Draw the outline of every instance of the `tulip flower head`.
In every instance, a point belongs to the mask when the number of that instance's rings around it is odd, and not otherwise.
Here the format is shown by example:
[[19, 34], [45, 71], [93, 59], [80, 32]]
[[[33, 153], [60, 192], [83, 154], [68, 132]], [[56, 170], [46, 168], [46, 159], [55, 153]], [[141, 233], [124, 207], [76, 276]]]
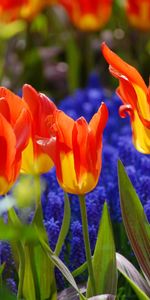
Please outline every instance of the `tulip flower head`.
[[21, 7], [26, 4], [28, 0], [4, 0], [0, 1], [0, 20], [3, 21], [12, 21], [16, 19], [20, 12]]
[[41, 11], [46, 7], [56, 3], [56, 0], [27, 0], [27, 1], [26, 5], [22, 6], [20, 13], [20, 18], [23, 19], [30, 21]]
[[4, 0], [0, 1], [0, 17], [1, 21], [8, 22], [10, 22], [19, 19], [23, 19], [29, 21], [31, 21], [38, 13], [44, 9], [44, 7], [48, 6], [55, 3], [57, 1], [55, 0], [10, 0]]
[[131, 25], [139, 29], [144, 30], [150, 30], [150, 0], [126, 0], [126, 11], [128, 19]]
[[107, 22], [108, 21], [111, 14], [112, 6], [112, 0], [59, 0], [59, 2], [65, 9], [74, 25], [81, 30], [86, 31], [93, 31], [98, 30], [104, 26]]
[[19, 7], [19, 6], [24, 4], [27, 3], [27, 0], [1, 0], [0, 3], [0, 9], [8, 10], [14, 8]]
[[136, 149], [141, 152], [146, 154], [150, 154], [150, 88], [147, 87], [144, 81], [139, 73], [135, 68], [128, 64], [124, 61], [117, 55], [108, 48], [104, 42], [102, 45], [102, 52], [106, 60], [109, 64], [109, 70], [111, 74], [119, 80], [119, 86], [117, 89], [117, 93], [123, 102], [124, 105], [120, 107], [120, 116], [125, 117], [127, 111], [130, 116], [132, 130], [133, 136], [133, 142]]
[[37, 138], [45, 138], [49, 137], [49, 130], [47, 126], [47, 118], [52, 118], [54, 113], [55, 113], [56, 107], [52, 101], [47, 97], [43, 94], [37, 92], [31, 85], [25, 84], [23, 87], [23, 98], [27, 105], [29, 110], [32, 122], [31, 139], [30, 137], [29, 143], [25, 150], [23, 151], [22, 156], [22, 164], [21, 168], [22, 172], [30, 174], [38, 174], [47, 172], [53, 167], [53, 162], [49, 156], [45, 153], [42, 150], [36, 142]]
[[69, 193], [78, 194], [84, 194], [94, 189], [98, 181], [101, 169], [102, 159], [101, 161], [102, 145], [102, 135], [107, 121], [108, 115], [107, 107], [106, 108], [104, 102], [88, 124], [83, 117], [80, 118], [75, 121], [63, 112], [58, 110], [56, 111], [55, 120], [51, 127], [51, 139], [40, 140], [39, 143], [41, 146], [52, 158], [56, 167], [56, 173], [58, 181], [63, 190]]
[[20, 98], [4, 87], [0, 87], [0, 195], [5, 194], [12, 186], [16, 180], [20, 172], [21, 162], [21, 155], [28, 142], [30, 134], [30, 130], [31, 122], [29, 113], [25, 104]]

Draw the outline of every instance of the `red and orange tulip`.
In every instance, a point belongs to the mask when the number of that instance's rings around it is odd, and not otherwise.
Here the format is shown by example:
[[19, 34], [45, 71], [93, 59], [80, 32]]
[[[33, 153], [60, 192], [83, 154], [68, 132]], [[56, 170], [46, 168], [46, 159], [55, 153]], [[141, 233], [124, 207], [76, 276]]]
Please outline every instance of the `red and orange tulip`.
[[1, 0], [0, 3], [0, 9], [7, 10], [14, 8], [19, 7], [24, 4], [27, 3], [28, 0]]
[[107, 22], [108, 21], [111, 14], [112, 8], [112, 0], [59, 0], [59, 2], [65, 9], [74, 25], [81, 30], [88, 31], [95, 31], [101, 29]]
[[3, 0], [1, 1], [0, 2], [0, 20], [5, 22], [9, 22], [13, 21], [17, 19], [22, 19], [30, 21], [43, 9], [47, 6], [55, 3], [57, 1], [55, 0], [19, 0]]
[[20, 11], [20, 18], [23, 19], [31, 21], [36, 15], [46, 7], [56, 3], [57, 0], [27, 0], [27, 4], [23, 6], [22, 7]]
[[129, 112], [130, 117], [133, 136], [133, 142], [137, 150], [144, 153], [150, 154], [150, 88], [147, 87], [144, 81], [138, 71], [133, 67], [125, 62], [117, 55], [108, 48], [104, 42], [102, 45], [102, 52], [106, 60], [109, 64], [109, 69], [111, 74], [115, 77], [119, 79], [119, 86], [117, 89], [117, 93], [122, 100], [124, 104], [120, 109], [120, 113], [122, 117], [125, 117], [125, 111]]
[[45, 153], [44, 154], [42, 150], [36, 142], [38, 137], [43, 138], [41, 137], [47, 138], [50, 134], [49, 129], [47, 125], [47, 119], [53, 118], [53, 114], [55, 113], [56, 107], [52, 101], [47, 97], [43, 94], [37, 92], [32, 86], [25, 84], [23, 87], [23, 98], [27, 105], [31, 116], [32, 124], [31, 137], [28, 145], [22, 154], [22, 164], [21, 168], [22, 172], [32, 174], [38, 174], [46, 172], [50, 170], [53, 165], [51, 158]]
[[31, 122], [29, 113], [25, 104], [20, 98], [4, 87], [0, 87], [0, 195], [5, 194], [12, 186], [16, 180], [20, 172], [21, 162], [21, 155], [23, 150], [27, 145], [30, 134], [30, 122]]
[[131, 25], [142, 30], [150, 30], [150, 0], [126, 0], [126, 10], [127, 16]]
[[41, 146], [52, 158], [56, 167], [56, 173], [58, 181], [61, 187], [67, 192], [75, 194], [84, 194], [94, 189], [97, 183], [100, 174], [101, 168], [102, 137], [103, 131], [107, 121], [108, 115], [107, 107], [106, 108], [104, 102], [88, 124], [84, 118], [82, 117], [75, 121], [64, 113], [64, 112], [57, 110], [55, 117], [55, 121], [51, 127], [51, 139], [40, 140], [39, 143]]

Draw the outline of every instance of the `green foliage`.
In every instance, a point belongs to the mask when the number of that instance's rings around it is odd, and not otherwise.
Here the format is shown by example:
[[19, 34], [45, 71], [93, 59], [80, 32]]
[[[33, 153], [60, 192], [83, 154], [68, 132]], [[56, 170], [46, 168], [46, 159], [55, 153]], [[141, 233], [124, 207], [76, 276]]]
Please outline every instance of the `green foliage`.
[[81, 299], [85, 300], [86, 299], [81, 293], [71, 273], [69, 270], [61, 260], [55, 254], [45, 242], [42, 238], [41, 235], [41, 234], [38, 228], [36, 228], [37, 233], [39, 238], [40, 243], [44, 250], [47, 254], [49, 258], [53, 263], [61, 272], [70, 284], [79, 294], [81, 298]]
[[[93, 266], [94, 274], [96, 285], [96, 295], [107, 294], [109, 294], [116, 295], [117, 287], [117, 272], [116, 265], [115, 246], [114, 242], [111, 222], [107, 206], [105, 202], [103, 209], [103, 211], [99, 229], [98, 236], [95, 248], [92, 262]], [[88, 281], [87, 290], [87, 296], [90, 297], [91, 295], [91, 283], [92, 282]]]
[[69, 230], [71, 214], [70, 207], [70, 203], [68, 195], [65, 192], [64, 197], [65, 197], [64, 206], [64, 213], [63, 220], [61, 228], [58, 239], [55, 249], [55, 251], [54, 251], [57, 256], [59, 256], [61, 250], [64, 243], [64, 242]]
[[0, 299], [2, 299], [5, 300], [3, 299], [10, 300], [18, 300], [15, 295], [12, 295], [8, 289], [4, 287], [0, 288]]
[[131, 182], [128, 177], [122, 164], [119, 160], [118, 165], [119, 188], [120, 194], [121, 208], [123, 220], [128, 237], [134, 252], [139, 263], [141, 268], [150, 281], [150, 226], [148, 222], [141, 203], [133, 187]]
[[15, 35], [25, 30], [26, 28], [26, 22], [25, 22], [21, 20], [18, 20], [7, 24], [1, 23], [0, 24], [0, 38], [5, 40], [9, 39]]
[[13, 226], [10, 224], [6, 224], [2, 218], [0, 218], [0, 240], [9, 241], [18, 241], [18, 240], [22, 241], [27, 240], [33, 242], [35, 242], [37, 238], [36, 239], [34, 228], [30, 225], [16, 224]]
[[139, 300], [148, 300], [150, 295], [150, 287], [149, 287], [147, 282], [146, 281], [143, 277], [136, 269], [125, 257], [118, 253], [116, 253], [117, 267], [117, 268], [126, 279], [129, 283], [137, 295]]

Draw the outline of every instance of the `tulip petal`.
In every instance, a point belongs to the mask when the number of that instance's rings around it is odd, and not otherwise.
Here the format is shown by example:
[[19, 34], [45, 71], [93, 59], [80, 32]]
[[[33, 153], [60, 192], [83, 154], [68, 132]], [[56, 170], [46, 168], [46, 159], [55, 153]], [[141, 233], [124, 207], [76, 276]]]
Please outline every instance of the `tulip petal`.
[[16, 136], [16, 140], [17, 142], [16, 147], [17, 151], [22, 151], [27, 145], [29, 139], [31, 128], [31, 122], [29, 114], [25, 109], [23, 109], [20, 114], [18, 118], [14, 127], [14, 132]]
[[103, 41], [101, 48], [103, 54], [106, 60], [110, 65], [111, 67], [110, 71], [112, 72], [115, 77], [116, 74], [116, 77], [124, 76], [129, 79], [129, 81], [133, 82], [138, 85], [147, 93], [147, 87], [143, 79], [137, 70], [133, 67], [120, 58], [119, 56], [109, 49], [105, 43]]
[[110, 71], [112, 75], [118, 78], [120, 83], [117, 89], [117, 93], [121, 98], [125, 106], [119, 110], [124, 117], [125, 108], [129, 113], [130, 117], [133, 136], [133, 142], [137, 150], [144, 153], [150, 153], [150, 144], [149, 140], [150, 134], [150, 95], [149, 88], [147, 88], [144, 81], [141, 76], [135, 68], [126, 63], [119, 57], [108, 48], [104, 42], [102, 45], [102, 51], [107, 61], [110, 65]]
[[[51, 125], [47, 122], [49, 121], [48, 115], [49, 117], [51, 116], [55, 113], [56, 107], [55, 105], [48, 97], [43, 94], [39, 93], [31, 86], [27, 84], [26, 83], [23, 87], [23, 98], [24, 100], [28, 105], [33, 121], [33, 130], [34, 134], [38, 134], [39, 136], [43, 135], [44, 137], [48, 137], [49, 135], [49, 131], [48, 127]], [[39, 123], [39, 119], [40, 117], [40, 121]]]
[[74, 156], [74, 165], [78, 182], [80, 181], [80, 177], [85, 173], [87, 172], [90, 166], [88, 164], [88, 155], [90, 155], [87, 148], [88, 136], [88, 125], [86, 121], [83, 117], [80, 117], [74, 124], [74, 125], [72, 133], [72, 149]]
[[72, 148], [72, 132], [74, 124], [74, 120], [68, 116], [62, 111], [57, 111], [56, 115], [55, 124], [54, 130], [58, 135], [58, 139], [60, 144], [66, 151]]
[[103, 103], [102, 103], [97, 113], [96, 112], [90, 121], [89, 126], [89, 127], [93, 133], [95, 137], [98, 144], [99, 144], [99, 143], [101, 139], [100, 136], [101, 138], [104, 129], [106, 125], [108, 118], [108, 111], [107, 106]]
[[4, 87], [0, 87], [0, 98], [4, 98], [7, 102], [11, 113], [11, 119], [10, 121], [12, 125], [14, 125], [16, 121], [16, 120], [19, 116], [21, 111], [25, 105], [21, 99], [21, 98], [16, 95], [12, 92], [6, 88]]
[[10, 121], [10, 110], [7, 102], [5, 98], [0, 98], [0, 111], [1, 113], [5, 118], [9, 123]]
[[16, 151], [16, 138], [11, 126], [10, 125], [4, 117], [0, 114], [0, 146], [1, 144], [0, 151], [0, 175], [1, 177], [5, 177], [8, 181], [11, 176], [11, 174], [13, 171], [11, 168], [13, 163], [15, 159]]
[[[49, 155], [45, 152], [48, 152], [46, 147], [48, 143], [48, 141], [47, 140], [47, 144], [42, 141], [43, 147], [40, 145], [40, 140], [41, 139], [37, 140], [37, 146], [39, 149], [38, 154], [34, 156], [34, 152], [33, 143], [31, 139], [30, 139], [28, 144], [27, 146], [22, 153], [22, 158], [21, 171], [22, 173], [31, 174], [36, 174], [48, 172], [53, 166], [53, 162], [50, 155]], [[52, 150], [52, 146], [50, 146], [50, 150]], [[44, 152], [40, 151], [44, 149]]]

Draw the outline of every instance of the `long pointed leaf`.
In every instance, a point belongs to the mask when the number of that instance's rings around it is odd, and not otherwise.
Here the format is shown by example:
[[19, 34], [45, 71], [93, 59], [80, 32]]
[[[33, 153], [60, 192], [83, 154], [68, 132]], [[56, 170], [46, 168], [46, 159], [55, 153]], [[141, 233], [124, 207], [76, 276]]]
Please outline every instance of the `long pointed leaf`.
[[32, 262], [32, 247], [28, 246], [30, 245], [26, 245], [24, 246], [25, 264], [24, 274], [23, 283], [23, 296], [25, 299], [32, 300], [36, 300], [36, 289], [34, 277]]
[[[33, 245], [33, 253], [34, 271], [36, 278], [39, 291], [39, 292], [41, 299], [54, 300], [56, 300], [57, 296], [56, 285], [54, 271], [54, 266], [47, 256], [40, 243], [35, 244], [37, 245]], [[43, 219], [42, 208], [40, 204], [39, 204], [36, 210], [34, 218], [32, 224], [33, 226], [37, 226], [39, 228], [41, 236], [46, 243], [48, 243], [48, 240], [46, 230], [43, 223]]]
[[[111, 222], [107, 206], [105, 202], [103, 209], [102, 217], [100, 223], [99, 231], [92, 262], [93, 266], [94, 275], [96, 284], [96, 294], [98, 295], [105, 294], [109, 294], [116, 295], [117, 285], [117, 272], [116, 263], [115, 246], [114, 242]], [[90, 281], [88, 281], [87, 292], [87, 297], [91, 297], [91, 285]]]
[[121, 273], [127, 280], [131, 286], [134, 290], [140, 300], [148, 300], [150, 297], [150, 288], [144, 278], [136, 269], [125, 257], [118, 253], [116, 253], [117, 267], [118, 269]]
[[105, 295], [100, 295], [92, 297], [93, 298], [88, 298], [88, 300], [115, 300], [115, 296], [110, 294], [103, 294]]
[[[67, 300], [65, 299], [72, 300], [79, 300], [79, 296], [77, 292], [74, 288], [70, 287], [68, 288], [67, 288], [62, 291], [58, 294], [58, 300]], [[78, 287], [82, 293], [85, 293], [86, 291], [86, 289], [85, 285], [83, 286], [78, 286]]]
[[49, 258], [53, 263], [61, 272], [74, 289], [77, 291], [81, 298], [81, 299], [85, 300], [86, 299], [82, 294], [79, 289], [71, 273], [67, 267], [65, 265], [60, 259], [60, 258], [56, 256], [44, 240], [42, 238], [39, 230], [35, 225], [35, 229], [37, 233], [38, 237], [42, 247]]
[[150, 281], [150, 227], [146, 217], [141, 203], [132, 185], [132, 184], [125, 171], [123, 164], [119, 160], [118, 165], [119, 188], [120, 194], [121, 208], [123, 220], [127, 234], [133, 250], [140, 265], [145, 274]]

